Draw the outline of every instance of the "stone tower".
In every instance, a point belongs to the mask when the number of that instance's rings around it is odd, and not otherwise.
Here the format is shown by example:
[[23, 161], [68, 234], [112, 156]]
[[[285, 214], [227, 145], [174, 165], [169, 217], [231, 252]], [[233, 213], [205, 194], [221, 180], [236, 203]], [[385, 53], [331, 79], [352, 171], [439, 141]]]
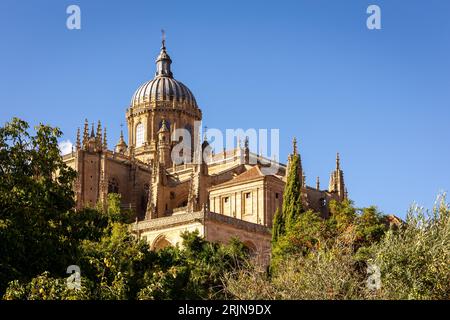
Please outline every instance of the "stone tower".
[[[171, 69], [171, 65], [172, 61], [166, 50], [165, 39], [163, 38], [161, 50], [156, 60], [156, 72], [153, 79], [144, 83], [137, 89], [132, 98], [130, 106], [127, 110], [126, 114], [128, 130], [128, 145], [137, 159], [147, 163], [153, 160], [157, 157], [158, 144], [158, 133], [164, 120], [171, 137], [173, 137], [176, 129], [186, 129], [191, 134], [191, 147], [194, 142], [193, 132], [195, 127], [202, 118], [202, 113], [198, 106], [194, 96], [187, 86], [174, 78]], [[172, 141], [170, 148], [178, 141]]]
[[345, 185], [344, 180], [344, 174], [340, 167], [340, 158], [339, 153], [337, 153], [336, 160], [336, 166], [335, 170], [331, 173], [329, 187], [329, 192], [336, 193], [341, 201], [347, 198], [347, 194]]

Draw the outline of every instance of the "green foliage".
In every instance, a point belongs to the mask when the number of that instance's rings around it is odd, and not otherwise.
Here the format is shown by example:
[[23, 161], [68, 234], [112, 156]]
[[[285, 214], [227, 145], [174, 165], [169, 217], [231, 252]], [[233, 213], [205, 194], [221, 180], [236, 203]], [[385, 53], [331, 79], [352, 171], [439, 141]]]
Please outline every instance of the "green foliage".
[[283, 258], [278, 254], [286, 252], [285, 251], [287, 241], [286, 234], [291, 232], [291, 229], [296, 225], [302, 211], [301, 181], [299, 176], [300, 168], [300, 158], [298, 154], [294, 154], [290, 160], [290, 164], [286, 184], [284, 191], [283, 198], [282, 210], [277, 209], [274, 218], [272, 229], [272, 244], [273, 248], [272, 253], [273, 262]]
[[302, 255], [306, 254], [311, 250], [318, 247], [323, 239], [322, 235], [324, 231], [325, 225], [324, 220], [320, 218], [317, 214], [312, 211], [306, 211], [299, 217], [297, 222], [288, 230], [286, 234], [280, 237], [276, 243], [273, 243], [272, 250], [272, 267], [276, 267], [279, 263], [287, 258], [291, 255]]
[[44, 272], [44, 273], [34, 278], [28, 284], [22, 284], [16, 280], [11, 282], [4, 295], [3, 299], [8, 300], [87, 300], [92, 298], [89, 286], [86, 279], [81, 279], [81, 288], [76, 290], [74, 289], [69, 289], [66, 283], [66, 279], [57, 279], [50, 277], [49, 272]]
[[[182, 234], [183, 242], [183, 249], [172, 248], [168, 248], [158, 251], [159, 259], [162, 263], [158, 265], [149, 278], [148, 285], [138, 293], [138, 299], [204, 299], [219, 298], [223, 297], [223, 286], [222, 279], [225, 273], [230, 271], [240, 266], [248, 259], [248, 255], [243, 244], [237, 240], [233, 240], [227, 245], [222, 245], [215, 243], [210, 243], [199, 237], [197, 232]], [[163, 263], [169, 260], [172, 263]], [[171, 259], [167, 259], [169, 255]]]
[[332, 247], [322, 247], [305, 255], [291, 254], [279, 262], [276, 269], [269, 276], [265, 273], [253, 268], [244, 268], [226, 275], [224, 279], [227, 296], [232, 299], [259, 300], [277, 300], [282, 299], [287, 300], [296, 299], [318, 300], [341, 299], [371, 299], [374, 294], [365, 288], [364, 274], [359, 273], [350, 249], [344, 245], [335, 243]]
[[134, 222], [132, 218], [135, 214], [130, 210], [122, 210], [121, 207], [121, 195], [119, 194], [113, 193], [109, 193], [107, 199], [107, 210], [106, 210], [108, 217], [111, 221], [123, 223], [129, 223]]
[[450, 207], [445, 200], [445, 196], [441, 196], [430, 214], [417, 206], [413, 206], [408, 213], [405, 225], [399, 230], [390, 230], [380, 242], [373, 245], [371, 251], [374, 263], [380, 267], [382, 279], [382, 295], [387, 299], [450, 299], [450, 268], [449, 264], [450, 258]]
[[[34, 135], [28, 133], [28, 124], [16, 118], [0, 129], [0, 250], [1, 254], [0, 269], [0, 294], [5, 299], [192, 299], [208, 298], [219, 295], [222, 288], [221, 278], [224, 273], [243, 261], [248, 256], [241, 242], [233, 241], [227, 246], [209, 243], [195, 234], [183, 234], [184, 243], [181, 248], [168, 248], [155, 252], [151, 251], [146, 243], [136, 240], [129, 230], [132, 212], [121, 210], [119, 194], [109, 194], [107, 204], [81, 210], [75, 212], [72, 187], [75, 172], [64, 164], [58, 149], [57, 138], [61, 136], [60, 130], [42, 125], [38, 126]], [[66, 270], [69, 265], [77, 265], [81, 268], [82, 290], [68, 289], [66, 285]]]
[[284, 220], [282, 216], [282, 212], [278, 206], [274, 215], [274, 218], [272, 226], [272, 243], [276, 243], [278, 240], [281, 235], [282, 237], [283, 229], [283, 224]]
[[[184, 233], [181, 247], [170, 247], [154, 252], [145, 242], [137, 240], [130, 230], [132, 212], [121, 210], [119, 194], [109, 194], [106, 205], [74, 211], [72, 183], [76, 173], [64, 164], [59, 152], [57, 140], [62, 134], [58, 129], [40, 124], [31, 135], [28, 124], [16, 118], [0, 129], [0, 296], [6, 299], [41, 300], [102, 299], [202, 299], [226, 298], [255, 299], [450, 299], [450, 255], [450, 208], [442, 195], [431, 214], [417, 207], [411, 209], [404, 225], [389, 229], [387, 219], [374, 207], [356, 209], [349, 200], [330, 202], [330, 217], [326, 219], [311, 211], [302, 212], [298, 155], [293, 156], [291, 169], [288, 175], [282, 210], [277, 211], [273, 224], [272, 267], [269, 273], [249, 262], [249, 252], [237, 238], [225, 245], [205, 241], [196, 233]], [[378, 266], [381, 272], [381, 289], [371, 291], [366, 287], [368, 263]], [[80, 265], [82, 279], [80, 290], [68, 289], [66, 282], [68, 265]]]
[[300, 169], [300, 159], [298, 154], [294, 154], [291, 159], [289, 171], [283, 196], [282, 217], [284, 219], [284, 223], [281, 222], [280, 235], [284, 234], [285, 232], [295, 224], [302, 211], [301, 190], [300, 192], [301, 182], [301, 178], [298, 173]]
[[67, 213], [74, 205], [72, 183], [76, 173], [64, 164], [59, 152], [57, 139], [61, 136], [61, 130], [43, 125], [36, 126], [34, 136], [28, 133], [29, 125], [23, 121], [15, 118], [10, 122], [5, 124], [0, 130], [0, 250], [2, 256], [0, 264], [0, 293], [4, 290], [9, 281], [15, 279], [27, 279], [31, 276], [46, 271], [57, 272], [71, 264], [71, 258], [76, 250], [76, 246], [70, 237], [68, 221], [70, 217]]
[[[450, 296], [450, 266], [450, 207], [445, 201], [445, 197], [441, 197], [430, 215], [417, 206], [411, 209], [404, 224], [395, 228], [388, 228], [385, 218], [373, 207], [356, 210], [349, 201], [331, 203], [331, 217], [327, 220], [314, 218], [315, 213], [307, 212], [303, 214], [294, 228], [279, 240], [275, 249], [279, 258], [269, 274], [253, 268], [243, 268], [225, 275], [225, 288], [229, 298], [240, 299], [441, 299], [448, 300]], [[369, 277], [367, 265], [379, 267], [381, 288], [371, 288], [367, 286]]]

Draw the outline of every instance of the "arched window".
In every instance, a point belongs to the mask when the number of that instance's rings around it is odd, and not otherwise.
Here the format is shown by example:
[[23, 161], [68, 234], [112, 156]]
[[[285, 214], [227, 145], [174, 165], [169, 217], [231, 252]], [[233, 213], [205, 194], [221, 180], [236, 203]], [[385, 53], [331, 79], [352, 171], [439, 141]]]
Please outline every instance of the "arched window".
[[165, 236], [158, 236], [154, 242], [153, 246], [152, 247], [154, 251], [157, 251], [163, 249], [167, 247], [172, 246], [172, 244], [167, 239]]
[[112, 179], [108, 181], [108, 193], [119, 193], [119, 186], [118, 181], [114, 178], [112, 178]]
[[139, 123], [136, 127], [136, 147], [139, 147], [143, 145], [144, 143], [144, 127], [142, 123]]

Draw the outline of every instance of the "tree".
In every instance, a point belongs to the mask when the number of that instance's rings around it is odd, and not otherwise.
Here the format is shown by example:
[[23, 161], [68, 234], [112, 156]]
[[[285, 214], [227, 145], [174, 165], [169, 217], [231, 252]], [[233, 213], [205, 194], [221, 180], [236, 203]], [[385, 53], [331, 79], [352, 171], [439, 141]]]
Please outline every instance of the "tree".
[[450, 299], [450, 270], [449, 266], [450, 256], [450, 205], [446, 202], [445, 195], [441, 195], [431, 213], [415, 205], [409, 210], [405, 224], [397, 230], [390, 229], [384, 237], [370, 248], [372, 263], [380, 268], [381, 278], [381, 293], [384, 299]]
[[281, 223], [280, 234], [283, 234], [290, 228], [295, 224], [302, 211], [301, 187], [300, 166], [300, 156], [296, 153], [294, 153], [291, 158], [288, 175], [284, 192], [283, 196], [282, 215], [282, 219], [284, 219], [284, 223]]
[[282, 234], [284, 227], [283, 225], [284, 221], [280, 208], [277, 208], [275, 213], [274, 216], [272, 228], [272, 243], [276, 243], [279, 238]]
[[57, 139], [61, 136], [61, 132], [58, 128], [54, 128], [40, 124], [36, 127], [33, 135], [28, 132], [29, 126], [25, 121], [13, 118], [11, 122], [7, 122], [0, 130], [0, 251], [2, 255], [0, 265], [0, 293], [4, 290], [7, 283], [15, 279], [26, 279], [46, 271], [63, 272], [70, 263], [77, 248], [67, 232], [68, 216], [67, 212], [74, 206], [72, 182], [77, 174], [64, 164], [59, 151]]

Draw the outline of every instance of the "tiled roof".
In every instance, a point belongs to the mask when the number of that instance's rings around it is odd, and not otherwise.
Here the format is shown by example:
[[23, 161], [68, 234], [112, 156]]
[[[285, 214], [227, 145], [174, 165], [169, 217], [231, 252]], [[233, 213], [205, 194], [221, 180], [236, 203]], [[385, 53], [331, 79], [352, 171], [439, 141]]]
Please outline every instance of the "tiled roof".
[[234, 184], [244, 182], [255, 180], [259, 178], [267, 176], [260, 170], [259, 166], [255, 166], [250, 169], [239, 175], [230, 180], [220, 184], [213, 186], [213, 188], [221, 186], [233, 185]]

